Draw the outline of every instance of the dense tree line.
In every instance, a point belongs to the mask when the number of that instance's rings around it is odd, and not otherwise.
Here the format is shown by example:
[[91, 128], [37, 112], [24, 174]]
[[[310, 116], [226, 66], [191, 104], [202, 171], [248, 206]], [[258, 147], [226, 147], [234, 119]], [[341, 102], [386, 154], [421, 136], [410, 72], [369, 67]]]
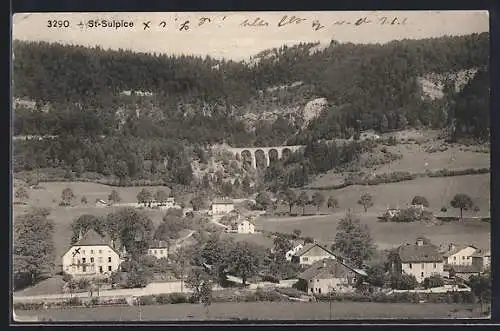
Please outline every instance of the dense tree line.
[[[14, 93], [16, 97], [26, 97], [37, 101], [40, 107], [45, 102], [49, 102], [59, 115], [50, 115], [39, 131], [54, 131], [54, 127], [66, 132], [76, 130], [75, 126], [88, 133], [105, 132], [117, 126], [113, 109], [128, 108], [133, 114], [137, 107], [150, 109], [155, 115], [162, 114], [162, 120], [129, 117], [133, 125], [127, 129], [133, 134], [186, 136], [185, 132], [199, 141], [218, 140], [237, 142], [246, 134], [242, 123], [233, 116], [234, 108], [251, 104], [258, 105], [261, 98], [260, 92], [268, 87], [300, 81], [311, 87], [307, 92], [310, 98], [317, 96], [325, 97], [335, 105], [349, 105], [344, 110], [329, 110], [323, 114], [324, 119], [312, 124], [309, 131], [313, 132], [326, 125], [336, 134], [347, 135], [347, 129], [371, 129], [387, 130], [419, 125], [444, 126], [451, 120], [442, 117], [443, 109], [454, 114], [455, 105], [441, 100], [422, 100], [417, 78], [428, 73], [444, 74], [465, 69], [488, 67], [489, 33], [464, 36], [395, 41], [385, 44], [366, 45], [332, 42], [327, 48], [311, 54], [311, 49], [317, 44], [311, 43], [269, 50], [273, 56], [260, 55], [256, 65], [250, 66], [240, 63], [190, 56], [171, 56], [108, 50], [34, 42], [14, 42]], [[35, 119], [47, 117], [20, 112], [15, 118], [20, 118], [15, 127], [18, 134], [31, 131], [37, 126]], [[476, 103], [456, 102], [456, 116], [464, 120], [469, 117], [466, 109], [484, 107], [484, 98], [478, 95]], [[487, 71], [483, 74], [464, 93], [486, 95], [488, 86]], [[150, 97], [131, 96], [125, 97], [119, 94], [125, 90], [149, 91], [155, 94]], [[218, 104], [212, 117], [203, 115], [206, 104]], [[482, 116], [473, 125], [485, 127], [486, 117]], [[285, 104], [293, 99], [293, 91], [281, 98]], [[255, 140], [247, 137], [243, 141], [251, 144]], [[75, 103], [83, 109], [75, 111]]]

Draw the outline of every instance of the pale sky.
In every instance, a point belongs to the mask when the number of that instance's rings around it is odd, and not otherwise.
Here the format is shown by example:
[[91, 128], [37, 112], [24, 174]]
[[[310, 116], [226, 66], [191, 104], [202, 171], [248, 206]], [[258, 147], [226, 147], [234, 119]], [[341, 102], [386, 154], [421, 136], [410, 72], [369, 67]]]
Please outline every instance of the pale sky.
[[[189, 54], [237, 60], [243, 60], [265, 49], [304, 42], [318, 41], [326, 45], [333, 39], [342, 42], [367, 43], [383, 43], [404, 38], [417, 39], [450, 35], [463, 35], [490, 31], [488, 11], [378, 11], [364, 12], [360, 11], [284, 12], [229, 12], [141, 13], [50, 13], [16, 14], [13, 19], [13, 39], [36, 41], [56, 42], [116, 49], [120, 48], [143, 52], [151, 52], [171, 54]], [[131, 28], [80, 28], [77, 23], [94, 19], [113, 21], [131, 21], [135, 25]], [[293, 16], [304, 20], [280, 27], [277, 25], [285, 14], [289, 18]], [[269, 24], [265, 26], [255, 27], [242, 26], [242, 21], [254, 22], [258, 17]], [[70, 27], [47, 27], [49, 20], [67, 20]], [[190, 29], [186, 31], [179, 31], [180, 25], [187, 20], [190, 20]], [[323, 27], [316, 32], [313, 28], [313, 23], [316, 19]], [[355, 26], [354, 22], [365, 17], [370, 22]], [[210, 18], [211, 22], [206, 21], [202, 26], [197, 26], [203, 16]], [[403, 24], [389, 24], [395, 16]], [[151, 21], [149, 29], [143, 30], [145, 21]], [[166, 24], [166, 29], [159, 25], [163, 20]]]

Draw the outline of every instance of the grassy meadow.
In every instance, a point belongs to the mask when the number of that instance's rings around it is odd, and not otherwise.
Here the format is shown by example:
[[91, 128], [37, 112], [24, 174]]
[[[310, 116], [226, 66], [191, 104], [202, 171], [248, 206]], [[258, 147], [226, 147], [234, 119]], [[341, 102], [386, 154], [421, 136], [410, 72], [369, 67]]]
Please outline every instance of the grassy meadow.
[[[291, 233], [295, 229], [301, 230], [304, 236], [310, 236], [323, 243], [332, 243], [335, 237], [336, 228], [340, 220], [345, 214], [345, 210], [352, 209], [360, 219], [362, 223], [369, 226], [372, 236], [379, 247], [384, 248], [392, 247], [405, 242], [413, 242], [416, 236], [424, 235], [437, 244], [442, 244], [452, 242], [458, 244], [475, 244], [485, 248], [489, 247], [491, 229], [489, 223], [477, 221], [470, 221], [436, 224], [427, 224], [419, 222], [409, 223], [380, 223], [377, 217], [389, 207], [403, 207], [410, 203], [412, 198], [417, 195], [424, 195], [430, 203], [429, 211], [438, 212], [444, 206], [450, 208], [450, 202], [456, 193], [465, 193], [470, 195], [473, 200], [481, 209], [480, 214], [484, 213], [489, 214], [490, 204], [490, 175], [486, 174], [436, 178], [420, 178], [410, 181], [370, 186], [351, 186], [337, 190], [320, 190], [327, 198], [330, 194], [339, 200], [339, 207], [330, 216], [288, 217], [262, 217], [257, 220], [257, 224], [265, 230]], [[373, 196], [374, 205], [365, 213], [362, 206], [357, 204], [359, 197], [366, 192]], [[299, 207], [294, 207], [292, 211], [300, 215], [303, 209]], [[306, 214], [315, 212], [315, 207], [306, 207]], [[316, 190], [307, 190], [309, 194], [313, 194]], [[284, 205], [279, 208], [287, 210]]]
[[[260, 302], [214, 303], [210, 305], [207, 314], [203, 305], [195, 304], [186, 304], [141, 306], [141, 321], [174, 321], [231, 320], [239, 319], [244, 320], [330, 320], [330, 308], [329, 303], [306, 303]], [[459, 304], [436, 304], [426, 303], [422, 304], [400, 303], [395, 304], [385, 303], [339, 302], [333, 302], [331, 308], [331, 318], [335, 320], [344, 319], [399, 319], [403, 318], [416, 319], [480, 318], [479, 305]], [[128, 306], [111, 307], [52, 309], [37, 311], [23, 311], [15, 312], [20, 316], [35, 316], [50, 318], [54, 321], [139, 321], [139, 307]]]
[[[29, 199], [29, 205], [13, 205], [13, 215], [15, 220], [16, 215], [23, 213], [31, 207], [41, 207], [50, 208], [51, 212], [49, 218], [54, 219], [55, 227], [54, 239], [55, 243], [55, 263], [60, 265], [62, 256], [70, 246], [70, 240], [72, 235], [71, 228], [72, 222], [81, 215], [88, 214], [99, 216], [104, 216], [122, 207], [98, 207], [95, 203], [96, 199], [102, 199], [106, 201], [110, 192], [114, 189], [119, 193], [123, 203], [130, 203], [137, 202], [136, 195], [144, 187], [113, 187], [96, 183], [80, 182], [46, 182], [39, 184], [43, 189], [28, 189]], [[63, 207], [59, 206], [62, 191], [67, 187], [71, 188], [75, 196], [74, 202], [72, 207]], [[157, 210], [145, 209], [145, 211], [156, 225], [160, 224], [163, 218], [163, 211]], [[163, 189], [168, 193], [169, 189], [166, 187], [148, 187], [153, 193], [158, 189]], [[84, 205], [80, 203], [81, 196], [86, 196], [88, 203]], [[14, 183], [14, 191], [16, 186]]]

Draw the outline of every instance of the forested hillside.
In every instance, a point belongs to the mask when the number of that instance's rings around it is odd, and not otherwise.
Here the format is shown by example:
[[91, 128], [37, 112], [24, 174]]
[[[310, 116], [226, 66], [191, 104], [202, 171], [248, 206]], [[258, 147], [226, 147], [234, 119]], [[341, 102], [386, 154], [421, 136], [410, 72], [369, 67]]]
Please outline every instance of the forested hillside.
[[[127, 176], [139, 175], [135, 163], [153, 159], [141, 150], [151, 150], [151, 145], [176, 146], [157, 151], [154, 161], [159, 162], [171, 156], [169, 180], [177, 180], [178, 172], [190, 172], [189, 163], [194, 156], [176, 152], [190, 146], [201, 150], [205, 145], [225, 142], [234, 147], [272, 145], [287, 143], [311, 145], [317, 139], [349, 138], [366, 129], [374, 129], [381, 132], [411, 127], [454, 128], [454, 137], [469, 135], [479, 138], [489, 138], [489, 33], [467, 35], [468, 36], [396, 41], [381, 45], [362, 45], [332, 41], [328, 47], [317, 51], [315, 42], [270, 50], [254, 56], [251, 64], [188, 56], [173, 56], [116, 51], [38, 42], [14, 41], [14, 96], [19, 100], [29, 100], [37, 103], [31, 108], [22, 104], [15, 107], [14, 135], [57, 135], [57, 146], [52, 143], [31, 141], [15, 144], [15, 170], [32, 169], [45, 166], [79, 168], [104, 174], [127, 168]], [[432, 99], [424, 94], [419, 79], [429, 74], [442, 76], [443, 98]], [[327, 98], [328, 106], [306, 126], [302, 126], [301, 113], [305, 103], [318, 98]], [[478, 72], [461, 90], [454, 90], [453, 74], [470, 68]], [[132, 154], [119, 147], [127, 144]]]

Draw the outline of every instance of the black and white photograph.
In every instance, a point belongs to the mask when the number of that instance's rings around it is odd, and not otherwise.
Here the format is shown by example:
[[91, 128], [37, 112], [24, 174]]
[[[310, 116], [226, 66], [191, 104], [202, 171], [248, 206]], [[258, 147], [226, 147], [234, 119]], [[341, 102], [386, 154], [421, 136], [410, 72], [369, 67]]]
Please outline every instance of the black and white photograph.
[[16, 13], [12, 19], [11, 112], [11, 312], [14, 323], [97, 322], [126, 323], [296, 321], [491, 319], [490, 119], [490, 40], [488, 11], [235, 11], [231, 12], [160, 12]]

